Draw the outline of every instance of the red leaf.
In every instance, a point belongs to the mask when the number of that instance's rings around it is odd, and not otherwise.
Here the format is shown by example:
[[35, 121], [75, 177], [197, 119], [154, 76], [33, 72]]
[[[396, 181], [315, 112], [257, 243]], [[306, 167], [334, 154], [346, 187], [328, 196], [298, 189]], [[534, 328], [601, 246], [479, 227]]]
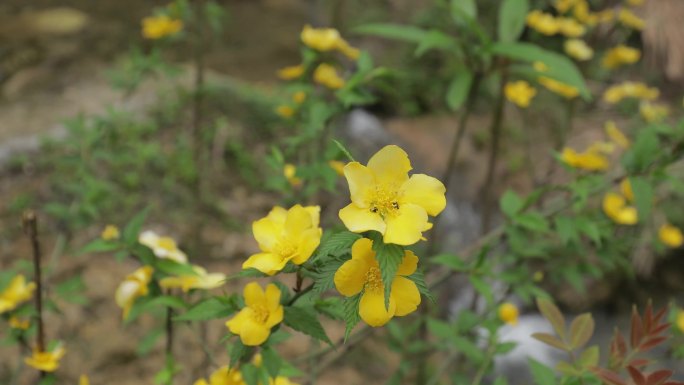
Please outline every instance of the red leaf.
[[661, 324], [653, 329], [649, 334], [652, 336], [655, 336], [659, 334], [668, 329], [671, 325], [670, 323], [663, 323], [665, 324]]
[[653, 324], [658, 324], [665, 315], [667, 312], [668, 308], [669, 307], [665, 306], [656, 313], [653, 318]]
[[646, 385], [646, 379], [642, 373], [639, 370], [632, 366], [627, 366], [627, 370], [629, 373], [631, 378], [632, 378], [636, 385]]
[[600, 377], [603, 382], [613, 385], [626, 385], [626, 382], [622, 379], [615, 373], [609, 370], [602, 368], [595, 368], [594, 371], [596, 375]]
[[651, 361], [646, 359], [634, 359], [628, 363], [628, 365], [633, 366], [637, 368], [645, 366], [651, 363]]
[[658, 370], [648, 375], [647, 379], [647, 383], [650, 385], [659, 385], [663, 382], [670, 378], [673, 373], [671, 370]]
[[668, 381], [663, 384], [664, 385], [684, 385], [684, 382], [676, 381], [672, 380], [674, 381]]
[[620, 358], [622, 358], [626, 355], [627, 351], [627, 348], [625, 339], [622, 333], [616, 328], [614, 333], [614, 337], [613, 338], [616, 346], [617, 354], [618, 352]]
[[644, 321], [644, 328], [648, 334], [653, 324], [653, 310], [652, 301], [653, 300], [649, 299], [645, 310], [643, 319]]
[[639, 351], [642, 352], [649, 350], [656, 346], [665, 341], [670, 337], [668, 336], [664, 336], [666, 337], [655, 337], [648, 340], [641, 344], [638, 348]]
[[630, 343], [633, 350], [639, 345], [644, 333], [643, 332], [643, 327], [641, 319], [636, 309], [635, 305], [632, 310], [631, 323], [631, 328]]

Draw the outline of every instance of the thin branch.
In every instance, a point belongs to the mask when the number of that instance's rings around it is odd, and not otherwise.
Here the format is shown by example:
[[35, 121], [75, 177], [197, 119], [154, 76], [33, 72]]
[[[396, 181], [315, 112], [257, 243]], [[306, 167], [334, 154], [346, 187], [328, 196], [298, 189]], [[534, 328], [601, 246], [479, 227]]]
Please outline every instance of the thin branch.
[[[43, 289], [42, 282], [41, 259], [42, 255], [38, 235], [38, 226], [36, 213], [32, 210], [27, 210], [23, 215], [22, 221], [25, 234], [29, 237], [33, 254], [34, 280], [36, 284], [35, 296], [35, 303], [37, 323], [36, 348], [38, 352], [45, 352], [45, 335], [43, 317], [43, 304], [42, 297]], [[43, 378], [48, 374], [44, 371], [40, 371], [40, 377]]]

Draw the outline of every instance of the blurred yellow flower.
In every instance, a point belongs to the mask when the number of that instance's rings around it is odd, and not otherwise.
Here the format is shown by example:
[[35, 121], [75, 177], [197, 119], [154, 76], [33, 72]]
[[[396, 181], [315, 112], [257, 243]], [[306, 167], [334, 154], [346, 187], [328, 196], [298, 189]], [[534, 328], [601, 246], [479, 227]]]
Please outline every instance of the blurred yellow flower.
[[616, 223], [623, 225], [635, 225], [638, 221], [638, 216], [636, 208], [632, 206], [628, 206], [625, 197], [619, 194], [613, 192], [609, 192], [604, 195], [602, 206], [604, 213]]
[[278, 115], [284, 118], [288, 118], [292, 117], [295, 113], [295, 110], [291, 107], [287, 105], [280, 105], [275, 110]]
[[305, 69], [303, 65], [299, 63], [299, 65], [285, 67], [279, 70], [278, 71], [278, 77], [283, 80], [291, 80], [296, 79], [300, 77], [304, 74]]
[[664, 223], [659, 229], [658, 234], [660, 241], [669, 247], [673, 248], [677, 248], [681, 246], [684, 242], [684, 236], [680, 229], [668, 223]]
[[641, 58], [641, 53], [638, 49], [630, 47], [623, 45], [619, 45], [613, 48], [612, 48], [603, 56], [602, 61], [602, 67], [609, 69], [614, 69], [622, 65], [627, 64], [631, 64], [636, 62]]
[[500, 319], [504, 322], [512, 325], [516, 325], [518, 323], [519, 311], [517, 307], [511, 303], [507, 302], [500, 305], [498, 309], [498, 315]]
[[24, 361], [26, 365], [30, 366], [38, 370], [46, 372], [53, 372], [57, 370], [59, 366], [59, 362], [66, 352], [60, 343], [53, 351], [49, 352], [40, 352], [34, 349], [33, 353], [31, 357], [26, 357]]
[[639, 17], [630, 10], [626, 8], [622, 8], [618, 14], [618, 20], [625, 26], [640, 31], [644, 29], [645, 25], [645, 21]]
[[620, 186], [619, 184], [621, 194], [628, 200], [626, 201], [633, 202], [634, 200], [634, 195], [631, 183], [628, 178], [624, 178], [620, 183]]
[[328, 165], [340, 176], [344, 176], [344, 168], [346, 164], [346, 163], [336, 160], [329, 160]]
[[539, 270], [537, 271], [535, 271], [533, 275], [533, 281], [535, 282], [539, 282], [543, 281], [545, 275], [543, 271]]
[[544, 35], [551, 36], [557, 34], [560, 30], [561, 26], [557, 19], [553, 15], [543, 12], [539, 10], [533, 10], [527, 15], [526, 20], [527, 25], [531, 28]]
[[660, 122], [666, 118], [669, 114], [669, 107], [666, 105], [657, 103], [653, 103], [646, 101], [640, 102], [639, 110], [640, 114], [645, 121], [649, 123], [655, 123]]
[[22, 303], [31, 299], [36, 287], [35, 282], [30, 282], [27, 284], [24, 275], [19, 274], [13, 278], [4, 290], [0, 294], [0, 314], [13, 310]]
[[615, 144], [611, 142], [597, 141], [590, 145], [586, 152], [599, 154], [601, 153], [606, 154], [610, 154], [614, 152], [615, 150]]
[[575, 38], [582, 36], [586, 31], [585, 27], [572, 18], [559, 18], [557, 21], [560, 33], [566, 37]]
[[82, 374], [79, 378], [79, 385], [90, 385], [90, 382], [88, 376], [84, 374]]
[[154, 269], [150, 266], [145, 266], [136, 270], [131, 274], [126, 277], [116, 290], [115, 295], [115, 303], [123, 309], [122, 318], [125, 320], [128, 316], [129, 312], [137, 298], [148, 294], [148, 285], [151, 280]]
[[320, 207], [295, 205], [288, 210], [277, 206], [272, 209], [267, 216], [252, 223], [253, 234], [262, 252], [250, 256], [242, 265], [243, 269], [254, 268], [268, 275], [272, 275], [283, 269], [288, 262], [300, 265], [307, 261], [319, 245], [322, 233], [319, 223]]
[[613, 120], [605, 122], [604, 128], [607, 135], [612, 141], [612, 142], [616, 144], [624, 149], [630, 148], [630, 141], [625, 135], [617, 126]]
[[292, 95], [292, 99], [295, 103], [299, 104], [303, 103], [306, 99], [306, 93], [303, 91], [297, 91]]
[[446, 207], [445, 186], [438, 179], [422, 174], [414, 174], [409, 178], [408, 173], [412, 168], [407, 154], [398, 146], [390, 145], [383, 148], [370, 158], [366, 167], [357, 162], [350, 162], [343, 169], [350, 189], [351, 203], [339, 211], [339, 217], [350, 231], [359, 233], [371, 230], [380, 232], [383, 236], [384, 242], [401, 245], [410, 245], [420, 241], [423, 232], [429, 229], [428, 215], [436, 216]]
[[684, 333], [684, 310], [680, 310], [682, 309], [678, 310], [676, 318], [676, 325], [680, 332]]
[[634, 98], [642, 100], [652, 100], [657, 99], [660, 93], [658, 89], [654, 87], [650, 88], [643, 83], [627, 81], [622, 83], [611, 86], [603, 93], [603, 100], [610, 104], [615, 104], [626, 98]]
[[534, 61], [533, 64], [533, 69], [538, 72], [546, 72], [550, 69], [549, 68], [544, 62], [538, 61]]
[[577, 39], [570, 39], [565, 41], [564, 45], [564, 49], [566, 53], [571, 57], [579, 61], [585, 61], [589, 60], [593, 57], [594, 53], [593, 49], [586, 44], [583, 40]]
[[579, 90], [575, 87], [566, 84], [551, 78], [547, 77], [539, 77], [538, 82], [543, 86], [550, 91], [559, 95], [567, 99], [572, 99], [579, 96]]
[[554, 6], [559, 13], [563, 14], [567, 12], [577, 4], [579, 0], [557, 0], [554, 2]]
[[341, 36], [338, 30], [331, 28], [314, 28], [307, 24], [302, 31], [300, 36], [303, 43], [310, 48], [323, 52], [337, 50], [352, 60], [356, 60], [360, 54], [359, 50], [350, 46]]
[[504, 90], [506, 98], [511, 102], [517, 105], [522, 108], [527, 108], [529, 105], [531, 100], [536, 94], [536, 89], [530, 86], [528, 82], [520, 80], [521, 81], [508, 82], [505, 86]]
[[322, 63], [315, 69], [313, 77], [314, 77], [314, 81], [327, 87], [333, 89], [337, 89], [342, 88], [345, 84], [345, 80], [339, 76], [338, 72], [333, 66], [326, 63]]
[[235, 368], [230, 368], [227, 366], [223, 366], [214, 371], [209, 378], [209, 382], [205, 379], [199, 379], [195, 381], [193, 385], [246, 385], [242, 377], [240, 370]]
[[162, 259], [168, 259], [180, 263], [187, 263], [187, 255], [177, 247], [176, 241], [170, 237], [162, 237], [151, 231], [145, 231], [140, 234], [138, 239], [139, 243], [148, 247], [152, 250], [156, 257]]
[[147, 17], [142, 20], [142, 34], [145, 38], [154, 40], [174, 35], [181, 31], [183, 27], [183, 22], [178, 19], [174, 19], [166, 15], [158, 15], [160, 16]]
[[207, 273], [206, 269], [196, 265], [192, 267], [195, 274], [193, 275], [185, 275], [170, 277], [166, 277], [160, 280], [159, 284], [163, 289], [176, 288], [181, 288], [183, 292], [187, 292], [192, 289], [210, 290], [222, 286], [227, 278], [225, 274], [221, 273]]
[[101, 234], [101, 238], [106, 241], [119, 239], [118, 238], [120, 237], [120, 232], [117, 226], [113, 225], [107, 225]]
[[561, 154], [561, 160], [569, 166], [590, 171], [605, 171], [609, 166], [608, 158], [596, 151], [586, 151], [582, 153], [577, 153], [573, 148], [565, 147]]
[[627, 4], [631, 6], [640, 6], [644, 4], [645, 0], [626, 0]]
[[379, 265], [372, 247], [373, 242], [366, 238], [361, 238], [354, 243], [351, 250], [352, 258], [344, 263], [335, 274], [334, 281], [336, 288], [343, 296], [350, 297], [363, 292], [359, 305], [359, 316], [369, 325], [375, 327], [382, 326], [395, 316], [404, 316], [416, 310], [421, 301], [420, 293], [415, 283], [406, 277], [414, 273], [418, 263], [418, 257], [410, 250], [405, 251], [402, 261], [392, 282], [388, 308], [385, 307], [385, 289], [382, 279]]
[[225, 323], [231, 333], [239, 335], [243, 344], [249, 346], [257, 346], [266, 341], [270, 334], [271, 328], [283, 321], [284, 311], [283, 307], [280, 303], [281, 291], [275, 284], [268, 284], [265, 291], [255, 282], [251, 282], [244, 287], [244, 295], [245, 307], [235, 316]]
[[21, 319], [16, 316], [12, 316], [9, 320], [9, 325], [10, 327], [15, 329], [26, 330], [30, 327], [30, 323], [29, 319]]
[[284, 165], [283, 170], [283, 175], [291, 186], [296, 187], [301, 186], [302, 182], [300, 178], [296, 176], [297, 170], [296, 166], [292, 164], [288, 163]]

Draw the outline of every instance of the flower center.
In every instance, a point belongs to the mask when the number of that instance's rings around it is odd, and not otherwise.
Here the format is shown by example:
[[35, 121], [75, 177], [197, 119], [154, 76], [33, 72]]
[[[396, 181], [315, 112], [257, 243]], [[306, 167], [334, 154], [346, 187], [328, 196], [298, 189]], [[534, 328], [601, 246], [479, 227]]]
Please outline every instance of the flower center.
[[253, 310], [252, 316], [253, 320], [259, 323], [263, 324], [267, 321], [269, 314], [269, 313], [266, 307], [259, 305], [250, 308]]
[[381, 274], [379, 267], [371, 267], [366, 274], [365, 285], [365, 290], [376, 291], [383, 291], [383, 284]]
[[172, 238], [166, 237], [160, 237], [157, 243], [158, 247], [159, 247], [168, 251], [175, 251], [177, 247], [175, 242]]
[[375, 190], [371, 194], [369, 201], [370, 211], [381, 215], [383, 218], [396, 215], [399, 208], [398, 192], [396, 188], [391, 188], [391, 186], [376, 186]]
[[276, 245], [274, 250], [276, 254], [284, 258], [289, 258], [296, 254], [298, 249], [293, 242], [289, 242], [285, 240], [280, 240]]

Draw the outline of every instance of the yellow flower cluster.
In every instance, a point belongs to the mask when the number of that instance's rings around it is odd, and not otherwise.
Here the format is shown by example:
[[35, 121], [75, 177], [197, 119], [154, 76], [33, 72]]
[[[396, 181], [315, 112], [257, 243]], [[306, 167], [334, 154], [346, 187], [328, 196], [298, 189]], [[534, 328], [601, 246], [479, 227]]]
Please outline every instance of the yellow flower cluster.
[[49, 352], [41, 352], [34, 349], [32, 356], [24, 358], [25, 364], [43, 372], [53, 372], [58, 369], [60, 360], [62, 359], [66, 352], [66, 351], [60, 343], [56, 348]]
[[529, 27], [544, 35], [551, 36], [558, 34], [573, 38], [582, 36], [586, 31], [585, 27], [573, 18], [559, 17], [555, 17], [551, 14], [545, 13], [539, 10], [533, 10], [527, 15], [526, 22]]
[[659, 103], [652, 103], [648, 101], [643, 101], [640, 103], [639, 110], [640, 114], [645, 121], [649, 123], [655, 123], [660, 122], [666, 118], [669, 114], [669, 108], [667, 105]]
[[564, 148], [561, 154], [561, 160], [566, 164], [574, 168], [576, 168], [591, 171], [605, 171], [609, 166], [609, 162], [607, 158], [597, 146], [592, 146], [585, 151], [580, 153], [577, 152], [573, 149], [568, 147]]
[[550, 91], [559, 95], [567, 99], [573, 99], [579, 96], [579, 90], [575, 87], [569, 85], [548, 77], [542, 76], [537, 79], [540, 84]]
[[603, 100], [610, 104], [615, 104], [626, 98], [634, 98], [642, 100], [652, 100], [657, 99], [660, 93], [658, 89], [649, 87], [643, 83], [627, 81], [610, 87], [603, 93]]
[[611, 141], [620, 147], [626, 149], [630, 147], [630, 141], [625, 135], [617, 126], [614, 121], [607, 121], [604, 126], [605, 131], [607, 136], [611, 139]]
[[537, 92], [535, 88], [531, 87], [529, 83], [521, 80], [522, 81], [509, 82], [505, 85], [504, 90], [505, 95], [507, 99], [518, 106], [522, 108], [526, 108], [529, 106], [531, 99], [535, 96]]
[[604, 195], [602, 206], [604, 213], [617, 224], [626, 225], [635, 225], [638, 221], [638, 214], [635, 207], [627, 204], [633, 202], [634, 196], [629, 179], [624, 179], [620, 185], [620, 193], [613, 192], [609, 192]]
[[5, 289], [0, 294], [0, 314], [13, 310], [26, 301], [30, 300], [36, 287], [35, 283], [32, 282], [26, 283], [26, 278], [20, 274], [13, 278]]
[[230, 332], [239, 336], [243, 344], [249, 346], [258, 346], [267, 340], [271, 332], [271, 328], [282, 322], [284, 315], [284, 308], [280, 303], [281, 293], [280, 289], [274, 284], [268, 284], [265, 291], [260, 287], [258, 283], [252, 282], [245, 286], [243, 294], [245, 302], [245, 307], [235, 316], [225, 323]]
[[586, 44], [583, 40], [577, 39], [567, 39], [564, 44], [564, 50], [567, 55], [579, 61], [585, 61], [589, 60], [593, 57], [594, 53], [593, 49]]
[[120, 237], [120, 233], [119, 228], [113, 225], [107, 225], [101, 234], [101, 238], [106, 241], [110, 241], [118, 239]]
[[667, 246], [673, 248], [678, 248], [684, 244], [684, 236], [680, 229], [668, 223], [665, 223], [659, 228], [658, 235], [661, 242]]
[[115, 301], [118, 306], [122, 308], [123, 312], [122, 316], [124, 320], [128, 317], [129, 312], [137, 298], [148, 295], [148, 286], [151, 280], [154, 269], [150, 266], [145, 266], [136, 270], [132, 273], [128, 275], [115, 291]]
[[352, 60], [358, 59], [360, 52], [359, 50], [349, 45], [347, 41], [343, 39], [338, 30], [331, 28], [314, 28], [307, 24], [302, 31], [300, 36], [303, 43], [307, 46], [318, 51], [325, 52], [337, 50]]
[[338, 74], [337, 69], [333, 66], [329, 64], [325, 63], [321, 63], [315, 70], [313, 76], [314, 81], [331, 89], [338, 89], [342, 88], [345, 84], [345, 80]]
[[640, 31], [644, 29], [645, 25], [645, 21], [641, 18], [637, 16], [634, 12], [626, 8], [622, 8], [618, 14], [618, 19], [624, 26]]
[[609, 50], [603, 57], [602, 60], [602, 67], [609, 69], [614, 69], [626, 64], [631, 64], [635, 63], [640, 59], [641, 55], [640, 50], [630, 47], [623, 45], [619, 45]]
[[585, 0], [556, 0], [554, 5], [557, 11], [561, 14], [565, 14], [571, 10], [574, 17], [579, 22], [589, 26], [593, 26], [599, 23], [604, 23], [612, 21], [614, 16], [613, 10], [609, 9], [597, 12], [591, 12], [589, 8], [589, 3]]
[[[223, 366], [212, 373], [208, 381], [205, 379], [199, 379], [192, 384], [194, 385], [246, 385], [246, 384], [239, 369], [235, 368], [231, 368], [227, 366]], [[269, 377], [268, 385], [299, 385], [282, 376], [278, 376], [274, 379]], [[260, 353], [256, 353], [252, 361], [255, 366], [260, 367], [263, 360]], [[258, 385], [266, 385], [259, 382]]]
[[175, 35], [181, 31], [183, 27], [183, 23], [182, 20], [176, 19], [166, 15], [158, 15], [160, 16], [145, 17], [142, 22], [142, 34], [144, 38], [154, 40], [160, 39], [166, 37]]
[[160, 236], [152, 231], [145, 231], [139, 235], [138, 241], [143, 245], [149, 247], [153, 252], [157, 258], [164, 259], [168, 259], [180, 263], [187, 263], [187, 255], [179, 249], [176, 242], [173, 238], [166, 236]]
[[9, 326], [14, 329], [25, 330], [27, 330], [30, 326], [30, 321], [27, 319], [21, 319], [15, 316], [12, 316], [9, 320]]

